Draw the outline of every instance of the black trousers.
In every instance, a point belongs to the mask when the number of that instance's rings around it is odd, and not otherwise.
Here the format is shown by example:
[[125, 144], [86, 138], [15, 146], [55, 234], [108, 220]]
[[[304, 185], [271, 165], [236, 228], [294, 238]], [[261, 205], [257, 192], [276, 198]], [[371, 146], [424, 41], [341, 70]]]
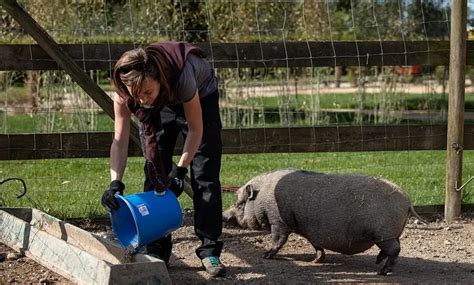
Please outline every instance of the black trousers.
[[[196, 235], [201, 240], [201, 244], [196, 250], [197, 256], [201, 259], [210, 256], [220, 256], [223, 244], [219, 239], [222, 232], [222, 200], [221, 195], [220, 172], [222, 151], [221, 132], [222, 127], [218, 104], [219, 94], [217, 90], [200, 100], [203, 120], [203, 133], [202, 140], [197, 153], [191, 163], [190, 171], [191, 185], [193, 191], [194, 225]], [[166, 173], [170, 173], [172, 166], [172, 159], [178, 135], [182, 134], [185, 140], [188, 130], [183, 104], [166, 106], [161, 112], [163, 131], [158, 139], [158, 150], [161, 154]], [[171, 255], [172, 245], [171, 234], [147, 246], [148, 252], [159, 256], [167, 263]], [[144, 185], [145, 191], [154, 190], [147, 176]]]

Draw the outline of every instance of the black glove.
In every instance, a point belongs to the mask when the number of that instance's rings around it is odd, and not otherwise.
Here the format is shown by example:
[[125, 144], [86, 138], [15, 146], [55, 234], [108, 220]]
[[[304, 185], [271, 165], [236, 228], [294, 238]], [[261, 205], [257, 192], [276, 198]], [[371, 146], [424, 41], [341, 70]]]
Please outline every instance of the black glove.
[[177, 166], [173, 166], [173, 168], [169, 175], [169, 189], [174, 193], [176, 197], [180, 196], [184, 190], [184, 179], [187, 173], [188, 169], [183, 167]]
[[121, 181], [117, 180], [113, 180], [110, 184], [109, 189], [103, 193], [101, 201], [102, 205], [110, 211], [110, 209], [112, 209], [116, 210], [120, 207], [114, 196], [117, 193], [123, 196], [123, 192], [125, 188], [125, 186]]

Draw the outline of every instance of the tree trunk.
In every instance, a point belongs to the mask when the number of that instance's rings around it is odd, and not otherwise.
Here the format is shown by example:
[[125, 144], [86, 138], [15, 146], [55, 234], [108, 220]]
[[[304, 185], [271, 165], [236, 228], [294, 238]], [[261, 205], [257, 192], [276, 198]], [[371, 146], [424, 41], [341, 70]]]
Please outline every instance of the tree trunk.
[[28, 96], [30, 104], [30, 113], [33, 114], [38, 112], [38, 97], [39, 77], [39, 72], [37, 71], [27, 71], [27, 76]]
[[342, 74], [342, 67], [340, 66], [335, 66], [335, 87], [338, 88], [340, 87]]

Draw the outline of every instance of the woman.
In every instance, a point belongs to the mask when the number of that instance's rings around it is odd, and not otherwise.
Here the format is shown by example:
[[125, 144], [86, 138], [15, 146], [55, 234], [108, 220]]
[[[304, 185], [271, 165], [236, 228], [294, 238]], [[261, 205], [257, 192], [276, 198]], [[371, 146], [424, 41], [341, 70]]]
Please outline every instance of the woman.
[[[102, 203], [107, 208], [119, 207], [114, 198], [115, 193], [122, 195], [125, 187], [122, 181], [127, 159], [131, 114], [135, 115], [141, 123], [140, 136], [146, 161], [144, 190], [161, 192], [168, 187], [178, 196], [182, 193], [184, 186], [184, 179], [189, 166], [193, 193], [195, 232], [202, 243], [196, 250], [196, 254], [200, 258], [205, 269], [212, 276], [221, 276], [225, 274], [225, 268], [219, 259], [223, 245], [219, 238], [222, 232], [222, 206], [220, 182], [219, 178], [222, 151], [221, 138], [221, 123], [218, 102], [219, 95], [217, 81], [212, 66], [204, 58], [204, 51], [185, 42], [164, 42], [125, 52], [117, 62], [113, 72], [113, 81], [119, 95], [114, 97], [115, 129], [114, 138], [111, 148], [110, 169], [112, 181], [108, 190], [103, 194]], [[171, 234], [147, 246], [148, 253], [159, 255], [168, 265], [172, 247]], [[173, 167], [172, 158], [178, 133], [183, 133], [185, 140], [182, 153], [176, 167]]]

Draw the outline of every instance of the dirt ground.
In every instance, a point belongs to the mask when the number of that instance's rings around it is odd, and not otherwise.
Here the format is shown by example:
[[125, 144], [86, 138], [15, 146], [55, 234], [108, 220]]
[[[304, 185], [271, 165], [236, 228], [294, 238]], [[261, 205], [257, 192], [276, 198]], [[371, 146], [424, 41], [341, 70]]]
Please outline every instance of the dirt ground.
[[[419, 225], [411, 221], [407, 226], [401, 238], [402, 250], [393, 274], [386, 276], [380, 276], [376, 274], [382, 265], [376, 265], [375, 261], [378, 250], [374, 247], [363, 253], [351, 256], [326, 251], [326, 264], [313, 264], [314, 250], [304, 238], [293, 234], [274, 260], [262, 259], [263, 251], [271, 246], [270, 233], [238, 229], [226, 226], [222, 236], [225, 246], [221, 259], [228, 269], [227, 277], [209, 279], [204, 272], [194, 251], [198, 243], [192, 226], [184, 226], [173, 233], [174, 244], [173, 255], [170, 262], [169, 274], [174, 284], [234, 284], [238, 283], [261, 284], [283, 284], [332, 282], [383, 283], [441, 283], [474, 284], [474, 222], [473, 215], [469, 215], [449, 226], [432, 216], [429, 225]], [[36, 263], [27, 257], [22, 257], [11, 261], [0, 259], [0, 284], [9, 283], [46, 283], [71, 284], [68, 280]], [[3, 257], [12, 250], [0, 243], [0, 256]], [[89, 225], [87, 230], [96, 231], [101, 229]]]
[[[19, 255], [13, 256], [17, 252], [1, 243], [0, 244], [0, 284], [52, 284], [56, 283], [61, 284], [73, 284], [69, 280], [54, 272], [49, 270], [27, 257]], [[7, 254], [12, 254], [8, 257], [13, 259], [11, 260], [7, 259]]]

